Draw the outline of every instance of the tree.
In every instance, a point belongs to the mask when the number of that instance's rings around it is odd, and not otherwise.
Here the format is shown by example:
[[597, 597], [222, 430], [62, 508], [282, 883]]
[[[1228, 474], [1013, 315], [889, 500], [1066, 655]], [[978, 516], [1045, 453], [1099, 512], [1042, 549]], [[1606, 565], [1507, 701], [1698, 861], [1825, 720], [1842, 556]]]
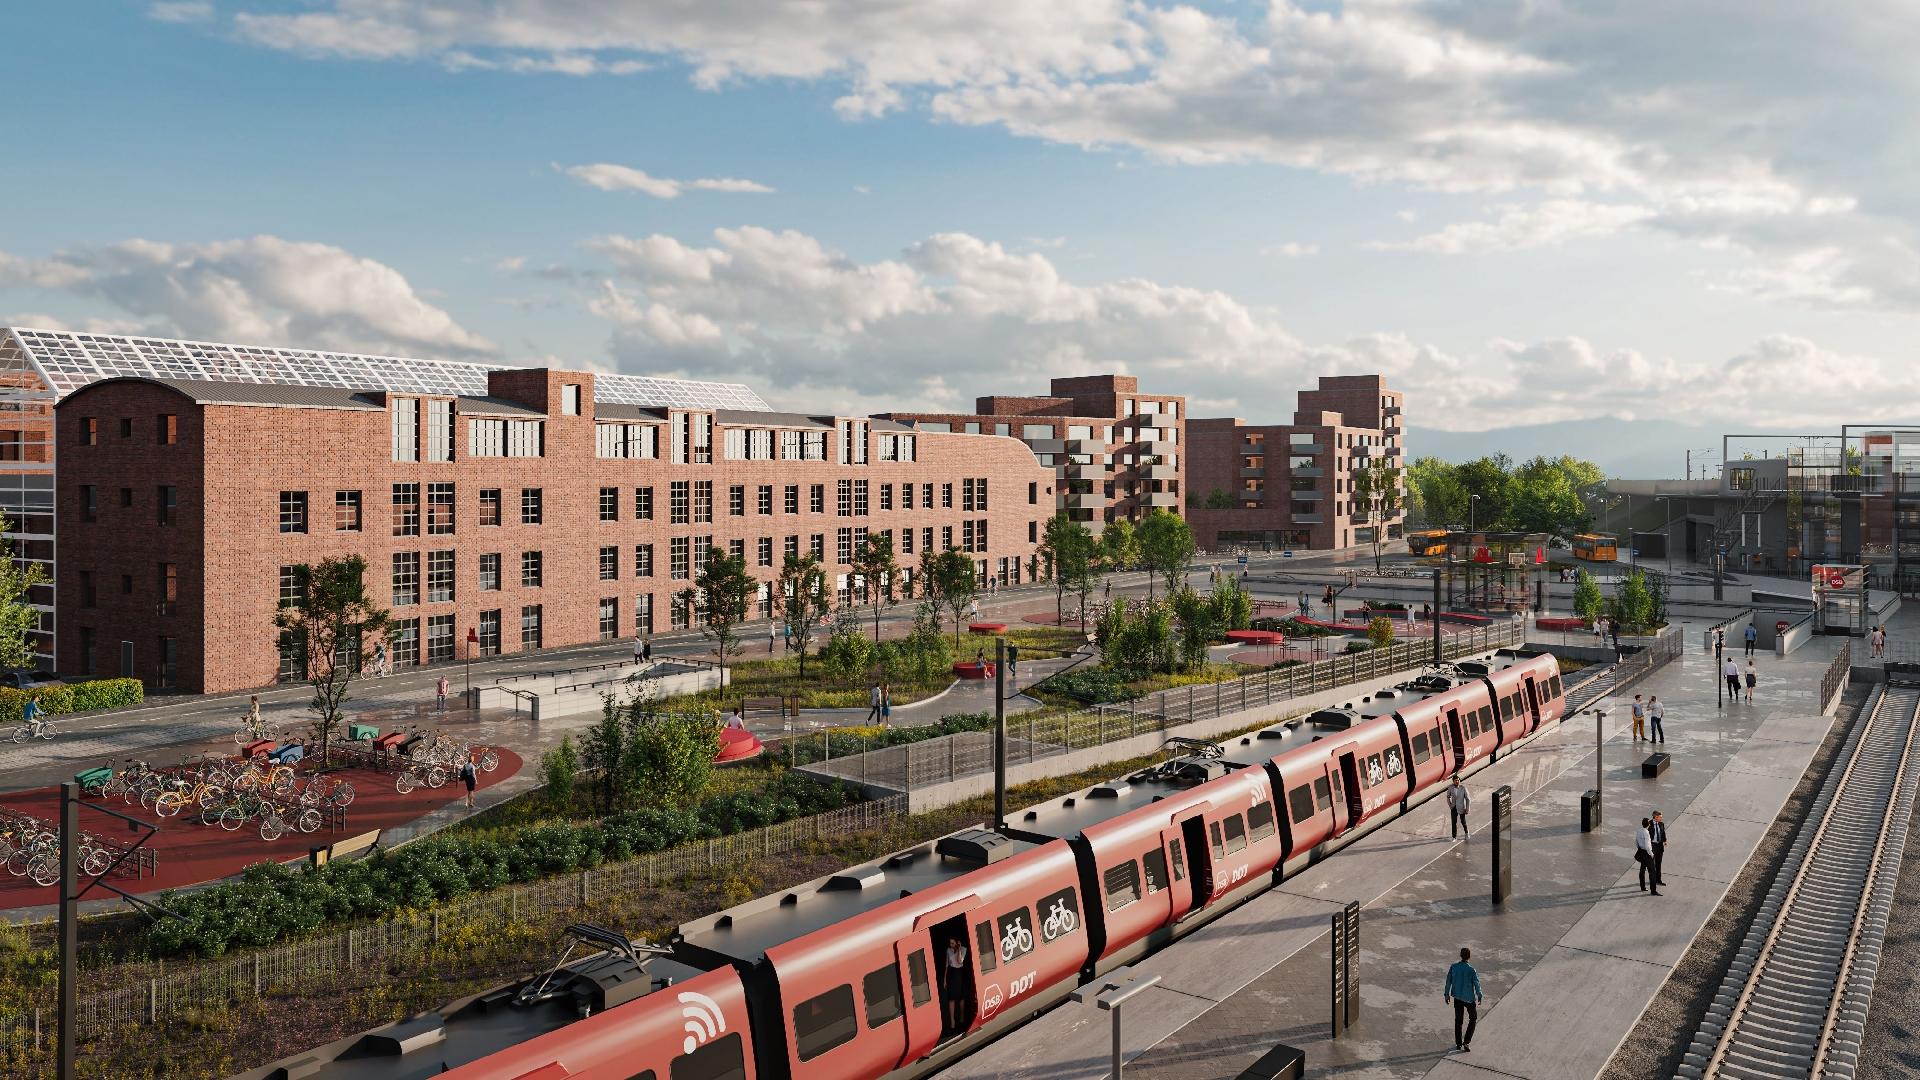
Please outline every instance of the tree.
[[1383, 616], [1377, 616], [1370, 621], [1367, 633], [1368, 640], [1374, 648], [1385, 648], [1391, 645], [1394, 639], [1394, 629], [1391, 620]]
[[1587, 527], [1590, 517], [1565, 471], [1544, 458], [1536, 458], [1516, 472], [1509, 485], [1511, 496], [1511, 526], [1516, 531], [1546, 533], [1563, 543]]
[[1398, 512], [1400, 505], [1400, 487], [1398, 471], [1385, 459], [1370, 459], [1368, 464], [1352, 471], [1352, 505], [1365, 514], [1371, 528], [1372, 544], [1377, 572], [1381, 567], [1387, 520]]
[[1234, 495], [1224, 489], [1214, 488], [1204, 498], [1203, 508], [1213, 510], [1233, 509], [1235, 505]]
[[1208, 646], [1222, 629], [1217, 623], [1213, 606], [1189, 586], [1183, 583], [1170, 593], [1168, 605], [1176, 619], [1175, 650], [1180, 667], [1184, 670], [1195, 670], [1205, 665]]
[[922, 554], [920, 577], [923, 598], [931, 604], [936, 615], [942, 610], [951, 611], [954, 621], [954, 644], [958, 648], [961, 619], [965, 608], [976, 592], [975, 568], [971, 559], [959, 551], [949, 548], [940, 552], [926, 551]]
[[1643, 632], [1651, 627], [1654, 608], [1654, 602], [1644, 572], [1637, 569], [1630, 572], [1618, 593], [1617, 605], [1622, 623], [1626, 629]]
[[860, 579], [862, 592], [873, 606], [874, 619], [873, 640], [879, 642], [881, 612], [883, 604], [893, 602], [893, 577], [897, 571], [892, 536], [878, 531], [869, 532], [864, 542], [855, 549], [849, 566]]
[[570, 806], [580, 763], [577, 751], [569, 734], [564, 736], [560, 744], [542, 755], [540, 766], [540, 774], [550, 799], [562, 806]]
[[1140, 549], [1136, 530], [1131, 522], [1122, 519], [1106, 524], [1099, 538], [1099, 555], [1104, 572], [1120, 572], [1131, 568], [1140, 560]]
[[[1192, 565], [1197, 549], [1190, 527], [1185, 520], [1163, 508], [1156, 507], [1143, 520], [1138, 531], [1141, 562], [1151, 571], [1162, 575], [1169, 595], [1184, 580]], [[1149, 578], [1149, 600], [1153, 597], [1153, 582]]]
[[1575, 586], [1572, 600], [1575, 613], [1591, 627], [1604, 608], [1604, 598], [1595, 580], [1585, 569], [1578, 569], [1575, 576]]
[[[1052, 568], [1056, 592], [1056, 618], [1060, 621], [1064, 607], [1064, 596], [1069, 591], [1089, 592], [1097, 546], [1094, 536], [1080, 523], [1074, 521], [1064, 512], [1060, 512], [1047, 522], [1041, 548]], [[1082, 630], [1085, 624], [1084, 601], [1082, 607]]]
[[1252, 621], [1253, 601], [1251, 593], [1229, 574], [1214, 585], [1207, 598], [1213, 620], [1219, 631], [1247, 629]]
[[787, 631], [787, 649], [798, 654], [800, 679], [804, 682], [807, 651], [813, 634], [831, 608], [831, 599], [827, 591], [825, 575], [816, 557], [809, 555], [787, 555], [773, 593]]
[[352, 681], [370, 657], [369, 639], [385, 639], [390, 627], [390, 613], [374, 604], [365, 588], [366, 559], [357, 555], [323, 559], [318, 564], [299, 564], [293, 569], [299, 591], [293, 599], [283, 600], [274, 618], [275, 625], [303, 651], [308, 681], [315, 693], [309, 707], [315, 715], [313, 726], [321, 763], [326, 764], [333, 735], [342, 717]]
[[913, 628], [902, 644], [906, 652], [906, 661], [915, 677], [924, 681], [951, 673], [952, 652], [942, 631], [940, 613], [929, 603], [922, 603], [916, 610]]
[[[11, 557], [0, 557], [0, 665], [9, 668], [27, 668], [33, 666], [35, 652], [28, 635], [38, 627], [39, 615], [37, 610], [24, 601], [31, 590], [48, 582], [44, 570], [39, 563], [23, 563]], [[0, 533], [12, 528], [4, 515], [0, 515]]]
[[631, 704], [623, 705], [610, 693], [602, 695], [602, 718], [584, 733], [581, 748], [581, 759], [587, 768], [598, 772], [601, 814], [610, 814], [624, 804], [628, 787], [628, 727], [624, 716]]
[[748, 616], [759, 585], [747, 570], [744, 557], [735, 557], [718, 547], [712, 547], [693, 587], [681, 591], [677, 596], [692, 618], [699, 623], [705, 636], [713, 641], [720, 659], [721, 683], [725, 685], [727, 659], [738, 653], [742, 645], [738, 629]]
[[829, 678], [851, 685], [859, 681], [865, 675], [876, 647], [863, 636], [852, 621], [836, 624], [820, 653], [821, 664]]
[[1509, 525], [1509, 492], [1511, 461], [1504, 453], [1477, 459], [1456, 467], [1455, 475], [1469, 499], [1476, 494], [1479, 498], [1477, 505], [1463, 505], [1462, 523], [1472, 525], [1481, 531], [1504, 531]]
[[663, 806], [678, 807], [687, 805], [707, 787], [720, 746], [721, 723], [709, 713], [652, 713], [645, 698], [636, 695], [629, 703], [625, 771], [635, 787]]
[[1410, 508], [1418, 506], [1418, 523], [1431, 528], [1465, 527], [1468, 519], [1468, 492], [1460, 480], [1455, 466], [1430, 456], [1416, 459], [1408, 470]]

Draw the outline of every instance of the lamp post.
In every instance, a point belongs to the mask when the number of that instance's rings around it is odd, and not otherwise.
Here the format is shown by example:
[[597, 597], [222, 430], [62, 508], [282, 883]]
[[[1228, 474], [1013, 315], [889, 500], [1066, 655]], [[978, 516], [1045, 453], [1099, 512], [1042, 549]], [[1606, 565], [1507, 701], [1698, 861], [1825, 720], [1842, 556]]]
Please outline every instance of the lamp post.
[[465, 670], [466, 694], [469, 708], [475, 707], [471, 695], [471, 657], [474, 645], [478, 642], [477, 629], [470, 627], [465, 640], [466, 647], [465, 654]]
[[1669, 496], [1661, 495], [1656, 495], [1656, 499], [1666, 504], [1666, 522], [1664, 530], [1667, 568], [1667, 575], [1670, 581], [1672, 570], [1672, 544], [1671, 529], [1672, 525], [1671, 500]]
[[1470, 494], [1469, 556], [1466, 569], [1467, 575], [1466, 599], [1470, 607], [1473, 601], [1473, 567], [1475, 560], [1474, 539], [1477, 534], [1477, 503], [1481, 497], [1477, 494]]

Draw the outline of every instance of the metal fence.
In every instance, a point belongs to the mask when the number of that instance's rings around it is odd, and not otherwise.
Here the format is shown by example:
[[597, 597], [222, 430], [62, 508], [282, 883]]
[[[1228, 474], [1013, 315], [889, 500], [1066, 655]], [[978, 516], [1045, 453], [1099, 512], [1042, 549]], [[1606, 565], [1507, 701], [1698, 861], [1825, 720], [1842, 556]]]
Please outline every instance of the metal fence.
[[[1209, 682], [1197, 683], [1161, 691], [1130, 702], [1053, 715], [1024, 714], [1007, 718], [1007, 752], [1009, 762], [1031, 762], [1246, 710], [1279, 705], [1304, 696], [1419, 667], [1432, 662], [1431, 641], [1410, 642]], [[908, 744], [833, 756], [804, 766], [809, 772], [896, 791], [911, 791], [989, 772], [993, 766], [992, 732], [964, 732]], [[1525, 631], [1519, 620], [1501, 620], [1493, 625], [1447, 635], [1442, 642], [1442, 657], [1456, 659], [1522, 643]], [[828, 733], [821, 733], [817, 738], [823, 747], [832, 745]]]
[[1839, 651], [1824, 671], [1822, 678], [1820, 704], [1823, 710], [1833, 703], [1837, 693], [1847, 685], [1850, 679], [1851, 657], [1851, 640], [1842, 643]]
[[[407, 969], [446, 942], [473, 940], [476, 931], [491, 935], [515, 924], [635, 894], [693, 872], [704, 872], [794, 850], [814, 841], [895, 828], [907, 818], [907, 798], [898, 795], [532, 883], [503, 888], [367, 925], [204, 961], [117, 965], [93, 975], [111, 982], [110, 988], [77, 997], [77, 1037], [82, 1043], [114, 1030], [204, 1016], [237, 1003], [279, 994], [329, 994], [373, 984]], [[50, 1007], [0, 1017], [0, 1074], [50, 1044], [56, 1022]]]
[[1596, 677], [1582, 681], [1570, 688], [1562, 719], [1569, 718], [1605, 696], [1619, 691], [1640, 680], [1681, 655], [1685, 648], [1684, 634], [1676, 630], [1659, 636], [1653, 643], [1630, 653]]

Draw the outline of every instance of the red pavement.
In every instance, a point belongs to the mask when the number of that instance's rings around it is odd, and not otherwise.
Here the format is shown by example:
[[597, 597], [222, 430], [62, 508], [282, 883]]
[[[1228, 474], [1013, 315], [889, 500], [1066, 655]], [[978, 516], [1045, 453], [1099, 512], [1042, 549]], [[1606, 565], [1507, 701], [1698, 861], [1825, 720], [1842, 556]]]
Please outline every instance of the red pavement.
[[[338, 835], [325, 828], [310, 834], [291, 832], [270, 843], [262, 840], [255, 822], [234, 833], [202, 825], [196, 816], [184, 812], [176, 818], [159, 819], [135, 803], [86, 797], [85, 805], [102, 806], [162, 825], [149, 844], [157, 853], [157, 874], [139, 880], [115, 874], [107, 881], [129, 892], [147, 893], [226, 878], [257, 862], [303, 859], [311, 848], [374, 829], [386, 829], [410, 822], [463, 797], [464, 789], [456, 779], [439, 789], [419, 788], [405, 796], [396, 792], [392, 775], [368, 769], [350, 769], [334, 774], [352, 783], [356, 798], [346, 809], [345, 830]], [[55, 903], [57, 886], [40, 887], [28, 879], [0, 872], [0, 909]], [[50, 787], [7, 794], [4, 805], [52, 822], [58, 815], [58, 788]], [[82, 809], [80, 816], [81, 829], [108, 840], [138, 838], [119, 819]], [[521, 757], [509, 749], [494, 747], [501, 760], [495, 773], [480, 773], [479, 786], [482, 790], [515, 774], [525, 765]], [[112, 898], [104, 889], [96, 889], [87, 898]]]

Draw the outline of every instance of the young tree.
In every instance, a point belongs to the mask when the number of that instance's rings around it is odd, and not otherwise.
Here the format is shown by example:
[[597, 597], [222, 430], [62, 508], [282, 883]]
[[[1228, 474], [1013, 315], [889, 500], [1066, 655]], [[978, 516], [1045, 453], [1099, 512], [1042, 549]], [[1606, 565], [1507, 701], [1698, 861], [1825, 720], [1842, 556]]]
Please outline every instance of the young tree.
[[624, 805], [629, 787], [626, 767], [628, 763], [628, 726], [625, 715], [633, 708], [633, 698], [621, 704], [612, 693], [602, 694], [602, 718], [584, 733], [581, 748], [581, 760], [587, 769], [598, 771], [599, 806], [602, 814], [610, 814]]
[[1644, 572], [1636, 569], [1629, 573], [1618, 593], [1618, 607], [1624, 626], [1631, 631], [1644, 632], [1651, 624], [1654, 607], [1654, 601]]
[[1141, 555], [1137, 531], [1129, 520], [1121, 519], [1105, 525], [1099, 537], [1099, 557], [1103, 573], [1116, 573], [1130, 569], [1138, 563]]
[[748, 571], [743, 557], [733, 557], [718, 546], [708, 550], [705, 566], [695, 580], [694, 587], [682, 590], [677, 597], [708, 638], [714, 641], [720, 660], [721, 676], [724, 686], [728, 659], [739, 652], [742, 645], [739, 628], [748, 616], [759, 585]]
[[365, 587], [366, 560], [356, 554], [295, 566], [295, 575], [300, 587], [296, 598], [282, 602], [273, 623], [305, 653], [306, 674], [315, 694], [309, 706], [314, 714], [313, 729], [323, 767], [327, 762], [331, 740], [342, 717], [352, 681], [370, 656], [368, 641], [385, 638], [390, 627], [390, 613], [374, 604]]
[[[1064, 607], [1064, 595], [1070, 591], [1089, 592], [1097, 543], [1085, 526], [1070, 519], [1065, 512], [1060, 512], [1047, 522], [1041, 549], [1052, 567], [1056, 593], [1056, 616], [1058, 622]], [[1082, 607], [1082, 630], [1085, 624], [1084, 601]]]
[[835, 625], [820, 653], [821, 666], [830, 679], [850, 685], [855, 684], [864, 677], [876, 647], [860, 633], [853, 622], [849, 621]]
[[[39, 612], [24, 601], [31, 589], [46, 583], [47, 577], [38, 563], [21, 563], [10, 557], [0, 557], [0, 665], [9, 668], [28, 668], [34, 664], [34, 650], [28, 635], [38, 627]], [[0, 533], [11, 528], [4, 515], [0, 515]], [[0, 556], [10, 556], [12, 552], [0, 552]]]
[[[1167, 592], [1171, 594], [1184, 580], [1192, 566], [1197, 549], [1190, 527], [1185, 520], [1163, 508], [1156, 507], [1144, 518], [1138, 531], [1140, 560], [1151, 573], [1158, 573], [1164, 580]], [[1149, 599], [1153, 599], [1153, 579], [1149, 577]]]
[[1590, 626], [1595, 622], [1604, 609], [1604, 597], [1593, 577], [1584, 569], [1578, 569], [1575, 578], [1575, 587], [1572, 600], [1575, 613]]
[[1208, 647], [1224, 628], [1218, 624], [1213, 604], [1188, 586], [1183, 584], [1169, 594], [1169, 606], [1177, 622], [1175, 645], [1180, 667], [1184, 670], [1197, 670], [1205, 665]]
[[564, 736], [560, 744], [542, 755], [540, 766], [540, 774], [549, 798], [562, 807], [571, 807], [574, 789], [580, 765], [578, 753], [569, 734]]
[[922, 556], [920, 576], [922, 595], [932, 606], [936, 613], [945, 610], [952, 612], [954, 622], [954, 644], [958, 647], [962, 615], [968, 603], [976, 593], [975, 569], [972, 560], [962, 552], [950, 548], [942, 552], [925, 551]]
[[1393, 644], [1395, 633], [1392, 622], [1384, 616], [1375, 616], [1369, 623], [1367, 634], [1368, 640], [1374, 648], [1385, 648]]
[[1397, 513], [1401, 504], [1398, 471], [1385, 459], [1371, 459], [1368, 464], [1352, 471], [1352, 505], [1365, 514], [1371, 528], [1372, 545], [1377, 571], [1381, 569], [1387, 521]]
[[804, 682], [807, 651], [813, 634], [831, 608], [831, 598], [827, 589], [825, 576], [817, 559], [810, 555], [787, 555], [774, 591], [774, 598], [787, 629], [787, 649], [798, 654], [800, 679]]
[[917, 679], [930, 680], [950, 673], [953, 655], [942, 629], [940, 612], [930, 603], [923, 603], [916, 608], [913, 628], [902, 644], [905, 651], [906, 662]]
[[874, 622], [873, 639], [877, 644], [880, 634], [880, 618], [883, 604], [893, 602], [893, 579], [898, 570], [891, 536], [877, 531], [868, 533], [865, 542], [855, 549], [850, 566], [861, 582], [861, 588], [869, 603], [873, 605]]
[[708, 786], [720, 745], [721, 723], [710, 713], [653, 713], [645, 699], [637, 696], [627, 704], [627, 736], [623, 771], [637, 789], [659, 804], [671, 807], [686, 806]]

